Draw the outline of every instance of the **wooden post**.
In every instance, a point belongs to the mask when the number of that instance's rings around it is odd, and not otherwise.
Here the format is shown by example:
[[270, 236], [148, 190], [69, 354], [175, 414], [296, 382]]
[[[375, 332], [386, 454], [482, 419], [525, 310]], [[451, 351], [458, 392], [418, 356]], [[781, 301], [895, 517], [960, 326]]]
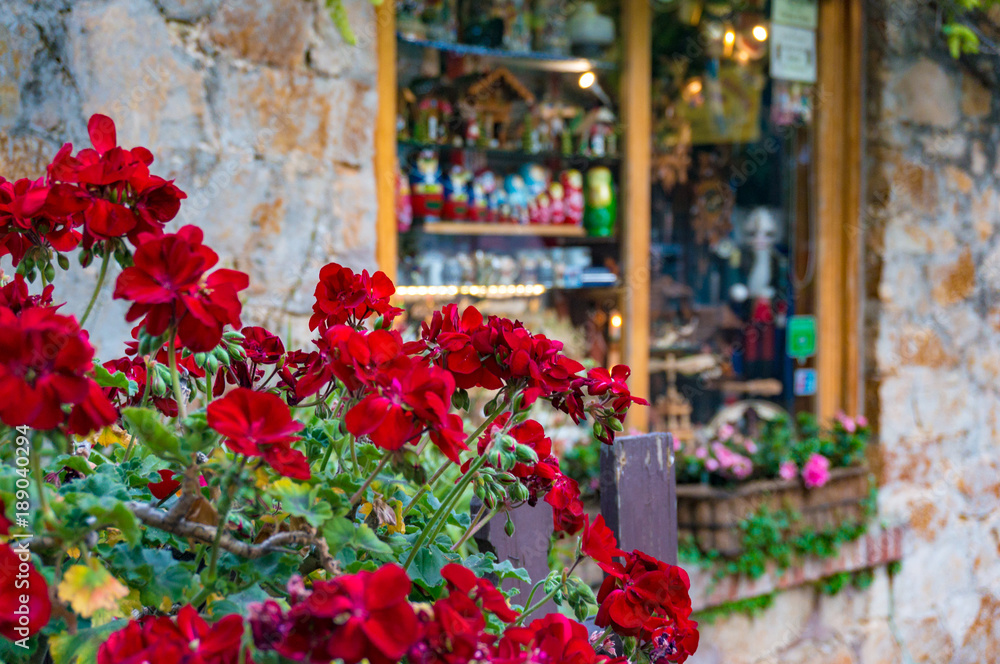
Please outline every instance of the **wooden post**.
[[618, 437], [612, 446], [602, 445], [600, 478], [601, 498], [601, 511], [607, 525], [617, 536], [619, 548], [627, 552], [637, 549], [670, 564], [677, 564], [677, 513], [674, 466], [673, 437], [665, 432]]
[[[524, 604], [534, 584], [544, 579], [550, 572], [548, 556], [554, 530], [552, 508], [548, 503], [540, 500], [534, 507], [525, 504], [511, 511], [510, 516], [515, 528], [513, 536], [507, 536], [504, 530], [506, 519], [502, 514], [496, 516], [474, 536], [481, 552], [489, 551], [496, 554], [498, 561], [509, 560], [516, 567], [524, 567], [533, 581], [530, 585], [514, 580], [505, 580], [500, 587], [504, 590], [518, 588], [520, 593], [513, 598], [513, 602]], [[557, 610], [556, 605], [550, 600], [533, 613], [526, 622]], [[545, 596], [541, 587], [535, 594], [532, 602], [536, 602]], [[478, 510], [478, 505], [473, 504], [473, 513]]]
[[395, 2], [382, 2], [375, 10], [377, 25], [377, 51], [378, 65], [377, 84], [379, 104], [375, 122], [375, 142], [374, 165], [378, 206], [376, 217], [376, 257], [379, 269], [383, 271], [392, 279], [396, 279], [398, 244], [395, 202], [396, 126], [396, 96], [397, 92]]

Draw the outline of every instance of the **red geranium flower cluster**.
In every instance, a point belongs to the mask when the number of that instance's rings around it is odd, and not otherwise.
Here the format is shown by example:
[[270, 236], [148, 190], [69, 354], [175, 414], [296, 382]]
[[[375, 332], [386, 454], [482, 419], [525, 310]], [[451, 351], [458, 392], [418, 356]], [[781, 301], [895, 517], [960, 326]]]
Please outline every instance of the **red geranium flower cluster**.
[[495, 614], [499, 618], [505, 622], [511, 622], [517, 619], [519, 614], [509, 607], [502, 593], [498, 590], [487, 580], [476, 576], [471, 570], [458, 564], [451, 563], [442, 568], [441, 573], [446, 582], [450, 593], [460, 593], [480, 603], [483, 609]]
[[289, 582], [291, 608], [285, 613], [274, 600], [251, 606], [250, 622], [256, 647], [264, 651], [272, 650], [289, 659], [321, 664], [340, 658], [346, 664], [356, 664], [365, 658], [372, 664], [396, 664], [419, 639], [419, 626], [414, 610], [406, 600], [412, 585], [404, 570], [396, 564], [386, 564], [374, 572], [361, 571], [356, 574], [343, 575], [328, 581], [315, 581], [311, 593], [301, 587], [301, 580]]
[[457, 386], [464, 389], [479, 387], [493, 390], [515, 382], [526, 386], [524, 405], [528, 405], [538, 397], [547, 397], [569, 390], [578, 373], [583, 370], [584, 366], [562, 354], [562, 343], [540, 335], [533, 335], [520, 323], [493, 316], [485, 321], [479, 311], [470, 306], [460, 316], [456, 305], [450, 304], [434, 314], [430, 323], [423, 323], [421, 339], [413, 347], [427, 353], [435, 363], [455, 374]]
[[248, 287], [247, 274], [235, 270], [219, 269], [207, 274], [218, 261], [217, 253], [202, 243], [204, 233], [196, 226], [185, 226], [176, 233], [157, 237], [146, 236], [134, 255], [135, 264], [125, 269], [117, 279], [114, 297], [133, 302], [126, 317], [129, 322], [144, 316], [142, 324], [149, 335], [159, 336], [175, 328], [180, 345], [194, 352], [207, 352], [220, 343], [225, 324], [240, 328], [241, 305], [236, 293]]
[[427, 365], [420, 359], [401, 356], [389, 366], [382, 367], [365, 387], [365, 396], [346, 413], [345, 422], [347, 430], [355, 436], [368, 435], [374, 444], [388, 450], [397, 450], [407, 443], [416, 442], [426, 430], [431, 440], [452, 462], [459, 463], [459, 453], [466, 448], [462, 418], [456, 414], [449, 412], [455, 387], [452, 374], [437, 367]]
[[[111, 373], [120, 372], [128, 379], [135, 382], [137, 387], [135, 393], [130, 396], [127, 390], [115, 387], [107, 387], [103, 388], [104, 393], [118, 409], [142, 405], [147, 389], [147, 367], [145, 362], [142, 358], [134, 357], [123, 357], [105, 362], [101, 365]], [[150, 401], [160, 412], [169, 417], [176, 417], [178, 413], [176, 401], [172, 397], [159, 395], [150, 390]]]
[[290, 444], [300, 439], [295, 434], [305, 426], [294, 420], [288, 407], [276, 394], [257, 392], [247, 388], [237, 388], [225, 396], [210, 403], [207, 409], [207, 421], [210, 427], [226, 438], [226, 444], [232, 451], [251, 457], [262, 457], [275, 472], [291, 478], [305, 480], [311, 477], [308, 459], [303, 453], [292, 448]]
[[502, 594], [486, 580], [477, 577], [468, 568], [452, 563], [442, 568], [442, 576], [446, 579], [449, 592], [447, 597], [439, 599], [428, 609], [419, 609], [417, 614], [421, 629], [420, 639], [412, 646], [408, 654], [409, 661], [415, 664], [465, 664], [471, 661], [487, 661], [494, 637], [485, 632], [486, 624], [483, 609], [492, 612], [506, 622], [515, 620], [518, 614], [508, 606]]
[[587, 627], [561, 614], [554, 613], [535, 620], [526, 627], [512, 627], [507, 629], [499, 643], [492, 661], [496, 664], [525, 664], [543, 662], [547, 664], [615, 664], [625, 662], [624, 658], [615, 659], [604, 655], [599, 655], [590, 643]]
[[180, 200], [187, 196], [171, 182], [148, 172], [154, 158], [148, 149], [139, 147], [127, 150], [118, 146], [115, 124], [108, 116], [96, 114], [89, 121], [88, 130], [93, 148], [82, 149], [73, 157], [71, 144], [64, 144], [48, 167], [51, 189], [48, 196], [48, 204], [58, 215], [71, 218], [73, 227], [84, 226], [84, 246], [90, 246], [94, 241], [112, 239], [127, 236], [135, 245], [143, 233], [161, 234], [164, 225], [175, 217], [179, 210]]
[[625, 563], [600, 563], [607, 575], [598, 594], [599, 610], [594, 623], [599, 627], [612, 627], [620, 636], [641, 636], [645, 642], [657, 637], [662, 641], [653, 647], [664, 649], [663, 661], [680, 662], [695, 651], [687, 647], [697, 647], [697, 623], [690, 620], [692, 609], [689, 592], [690, 582], [687, 573], [681, 568], [655, 559], [639, 551], [624, 554]]
[[356, 391], [372, 382], [381, 372], [392, 369], [397, 360], [408, 367], [410, 360], [404, 356], [402, 338], [398, 332], [386, 330], [360, 331], [348, 325], [335, 325], [325, 330], [315, 342], [319, 351], [298, 354], [293, 362], [301, 367], [297, 384], [297, 394], [300, 398], [314, 394], [329, 386], [331, 380], [336, 377], [351, 391]]
[[[0, 588], [5, 589], [0, 595], [0, 636], [12, 641], [19, 640], [34, 635], [50, 621], [51, 605], [48, 586], [44, 577], [37, 570], [31, 562], [29, 549], [15, 548], [5, 543], [0, 543]], [[23, 613], [25, 604], [21, 602], [21, 595], [27, 595], [27, 613]], [[0, 501], [0, 520], [7, 521], [3, 516], [2, 501]], [[9, 522], [5, 522], [2, 534], [6, 535]], [[20, 578], [24, 585], [14, 583]]]
[[596, 562], [612, 566], [614, 557], [625, 556], [624, 552], [617, 548], [617, 542], [613, 532], [605, 523], [603, 515], [598, 515], [592, 522], [587, 514], [581, 541], [581, 549], [584, 554], [589, 556]]
[[80, 243], [81, 235], [64, 216], [65, 212], [54, 205], [48, 205], [51, 188], [45, 184], [44, 179], [8, 181], [0, 176], [0, 256], [10, 255], [14, 266], [18, 266], [28, 251], [34, 247], [50, 248], [62, 252], [73, 250]]
[[[600, 398], [597, 402], [591, 403], [588, 407], [596, 422], [602, 423], [602, 427], [598, 431], [598, 436], [604, 443], [609, 444], [613, 442], [615, 430], [620, 430], [628, 410], [632, 404], [648, 405], [648, 401], [631, 395], [627, 382], [631, 369], [625, 365], [616, 365], [610, 372], [601, 366], [590, 370], [584, 383], [589, 395]], [[611, 420], [617, 420], [617, 425]]]
[[397, 316], [402, 313], [401, 309], [391, 306], [390, 299], [395, 292], [395, 288], [391, 280], [381, 270], [370, 276], [366, 270], [357, 275], [350, 269], [335, 263], [329, 263], [321, 269], [315, 292], [316, 301], [313, 307], [313, 314], [310, 320], [310, 330], [323, 329], [336, 325], [346, 324], [357, 327], [366, 319], [372, 316], [381, 316], [384, 324], [388, 324]]
[[86, 332], [80, 329], [75, 318], [58, 314], [55, 309], [48, 307], [34, 307], [21, 310], [20, 315], [5, 307], [0, 307], [0, 420], [10, 426], [27, 425], [34, 429], [47, 430], [63, 427], [71, 434], [86, 435], [113, 422], [117, 414], [100, 387], [88, 375], [93, 369], [92, 361], [94, 352]]
[[126, 627], [111, 634], [101, 646], [97, 655], [98, 664], [141, 664], [145, 662], [169, 662], [173, 664], [235, 664], [242, 662], [253, 664], [249, 649], [245, 649], [242, 660], [240, 650], [244, 630], [242, 617], [235, 614], [228, 615], [211, 625], [201, 618], [194, 607], [188, 605], [181, 608], [176, 617], [150, 617], [137, 621], [130, 621]]

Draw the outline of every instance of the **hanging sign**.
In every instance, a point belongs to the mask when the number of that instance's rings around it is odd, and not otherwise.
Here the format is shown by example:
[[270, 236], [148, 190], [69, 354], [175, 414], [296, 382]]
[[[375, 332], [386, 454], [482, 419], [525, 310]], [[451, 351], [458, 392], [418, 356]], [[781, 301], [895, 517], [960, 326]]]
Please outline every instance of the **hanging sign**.
[[818, 0], [772, 0], [772, 23], [814, 30], [818, 27]]
[[787, 355], [801, 361], [816, 354], [816, 316], [800, 316], [792, 316], [788, 321], [787, 340]]
[[773, 24], [771, 28], [770, 41], [770, 73], [772, 78], [805, 83], [815, 83], [817, 79], [816, 40], [816, 32], [812, 30]]
[[817, 393], [817, 377], [816, 370], [812, 368], [799, 368], [794, 370], [794, 396], [800, 397], [813, 396]]

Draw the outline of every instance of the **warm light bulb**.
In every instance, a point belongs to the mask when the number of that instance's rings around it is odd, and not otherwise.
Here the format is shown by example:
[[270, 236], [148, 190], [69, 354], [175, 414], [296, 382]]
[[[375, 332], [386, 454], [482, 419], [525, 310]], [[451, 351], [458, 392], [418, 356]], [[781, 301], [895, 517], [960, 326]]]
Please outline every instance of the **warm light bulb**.
[[768, 31], [766, 27], [762, 25], [758, 25], [753, 28], [752, 33], [756, 40], [762, 42], [768, 39]]
[[594, 73], [590, 71], [587, 71], [582, 74], [579, 79], [579, 86], [584, 89], [590, 88], [596, 81], [596, 77]]
[[703, 88], [701, 80], [697, 78], [695, 78], [688, 81], [687, 88], [689, 95], [694, 96], [700, 94]]
[[610, 323], [612, 327], [617, 328], [621, 328], [623, 321], [621, 315], [616, 314], [611, 317]]
[[735, 41], [736, 36], [734, 31], [728, 29], [724, 36], [724, 43], [727, 45], [733, 45]]

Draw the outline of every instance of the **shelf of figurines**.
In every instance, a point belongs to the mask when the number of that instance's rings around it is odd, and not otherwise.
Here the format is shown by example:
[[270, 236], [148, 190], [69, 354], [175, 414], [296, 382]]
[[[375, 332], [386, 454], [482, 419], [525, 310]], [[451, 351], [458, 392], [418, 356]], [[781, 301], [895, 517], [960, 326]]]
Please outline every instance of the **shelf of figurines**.
[[586, 231], [582, 226], [565, 224], [523, 224], [456, 221], [428, 222], [421, 227], [424, 233], [440, 235], [469, 235], [535, 237], [586, 238]]
[[584, 170], [592, 166], [604, 166], [617, 169], [622, 159], [616, 154], [598, 154], [594, 152], [582, 153], [566, 151], [545, 150], [507, 149], [476, 145], [424, 142], [406, 138], [398, 138], [397, 143], [398, 147], [404, 150], [436, 150], [443, 153], [462, 152], [475, 156], [481, 156], [488, 160], [521, 163], [540, 161], [547, 163], [557, 162], [562, 166]]
[[439, 40], [425, 39], [399, 32], [397, 36], [399, 42], [419, 47], [432, 49], [457, 55], [475, 56], [485, 60], [503, 62], [510, 65], [532, 70], [568, 73], [582, 73], [594, 70], [614, 70], [618, 66], [613, 62], [576, 56], [526, 50], [520, 51]]

